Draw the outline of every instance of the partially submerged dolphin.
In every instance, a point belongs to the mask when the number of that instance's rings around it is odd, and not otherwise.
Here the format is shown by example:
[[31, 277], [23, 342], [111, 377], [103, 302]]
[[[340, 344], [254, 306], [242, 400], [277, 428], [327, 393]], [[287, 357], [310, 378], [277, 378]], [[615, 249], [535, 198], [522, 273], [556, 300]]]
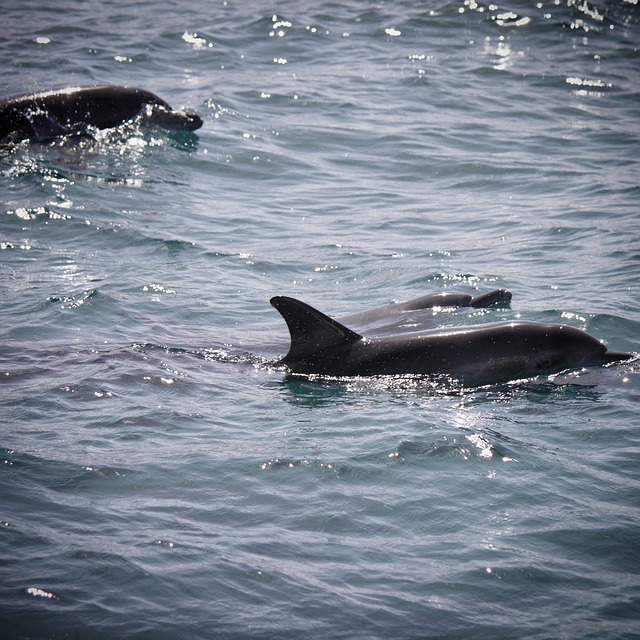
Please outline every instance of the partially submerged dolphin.
[[[455, 292], [444, 292], [429, 294], [404, 302], [395, 302], [379, 307], [339, 318], [340, 323], [385, 330], [395, 327], [404, 322], [409, 322], [420, 313], [428, 309], [447, 308], [483, 308], [503, 304], [508, 304], [512, 298], [511, 292], [505, 289], [496, 289], [476, 296]], [[381, 322], [391, 321], [390, 325], [382, 327]]]
[[629, 353], [610, 351], [598, 340], [585, 332], [569, 326], [521, 321], [493, 323], [463, 327], [445, 328], [381, 338], [366, 338], [303, 302], [289, 297], [278, 296], [271, 299], [271, 304], [283, 315], [292, 339], [289, 351], [278, 363], [296, 374], [335, 376], [367, 376], [409, 374], [446, 375], [473, 386], [551, 374], [570, 369], [622, 361], [634, 357]]
[[174, 111], [168, 103], [149, 91], [138, 88], [108, 85], [84, 87], [76, 87], [11, 96], [0, 99], [0, 141], [18, 142], [30, 138], [45, 138], [82, 132], [91, 126], [101, 129], [112, 128], [137, 118], [145, 125], [180, 130], [193, 131], [201, 127], [203, 122], [199, 115], [192, 112]]

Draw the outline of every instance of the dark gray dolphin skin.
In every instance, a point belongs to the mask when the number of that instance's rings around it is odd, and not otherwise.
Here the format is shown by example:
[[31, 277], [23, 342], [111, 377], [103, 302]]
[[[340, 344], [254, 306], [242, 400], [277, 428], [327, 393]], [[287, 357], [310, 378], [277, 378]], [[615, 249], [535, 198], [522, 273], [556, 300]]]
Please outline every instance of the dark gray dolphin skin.
[[32, 138], [39, 139], [81, 132], [90, 126], [102, 129], [111, 128], [140, 117], [144, 125], [172, 129], [193, 131], [201, 127], [203, 122], [198, 113], [174, 111], [168, 103], [149, 91], [138, 88], [108, 85], [85, 87], [74, 87], [13, 96], [0, 99], [0, 141], [16, 142]]
[[367, 376], [409, 374], [445, 375], [475, 386], [552, 374], [568, 369], [599, 365], [631, 359], [632, 354], [610, 351], [598, 340], [585, 332], [569, 326], [521, 321], [493, 323], [463, 327], [445, 328], [381, 338], [366, 338], [301, 301], [285, 296], [271, 298], [271, 304], [282, 314], [292, 338], [289, 352], [278, 363], [296, 374], [334, 376]]
[[511, 292], [505, 289], [498, 289], [475, 296], [454, 292], [444, 292], [426, 295], [404, 302], [396, 302], [362, 312], [343, 316], [338, 320], [342, 323], [346, 323], [365, 326], [377, 323], [382, 320], [391, 319], [396, 320], [404, 315], [409, 315], [413, 312], [442, 307], [462, 307], [483, 308], [500, 304], [508, 304], [512, 298]]

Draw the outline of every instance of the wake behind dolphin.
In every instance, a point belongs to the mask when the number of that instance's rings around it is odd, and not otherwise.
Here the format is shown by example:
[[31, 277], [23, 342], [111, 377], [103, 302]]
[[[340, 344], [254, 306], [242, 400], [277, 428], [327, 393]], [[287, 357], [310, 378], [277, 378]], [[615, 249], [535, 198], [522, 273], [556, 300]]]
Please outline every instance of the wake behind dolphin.
[[27, 139], [41, 139], [84, 132], [91, 126], [100, 129], [111, 128], [138, 119], [143, 125], [177, 130], [194, 131], [202, 126], [203, 120], [197, 113], [173, 110], [169, 104], [151, 92], [140, 88], [106, 85], [86, 87], [75, 87], [6, 97], [0, 100], [0, 142], [17, 142]]
[[476, 386], [557, 373], [564, 370], [624, 361], [634, 356], [629, 353], [612, 351], [590, 334], [570, 326], [522, 321], [491, 323], [466, 327], [444, 328], [380, 338], [367, 338], [301, 301], [285, 296], [271, 298], [271, 303], [282, 315], [288, 327], [291, 338], [290, 351], [277, 363], [287, 367], [292, 374], [317, 375], [337, 377], [411, 374], [444, 375], [452, 377], [472, 386]]

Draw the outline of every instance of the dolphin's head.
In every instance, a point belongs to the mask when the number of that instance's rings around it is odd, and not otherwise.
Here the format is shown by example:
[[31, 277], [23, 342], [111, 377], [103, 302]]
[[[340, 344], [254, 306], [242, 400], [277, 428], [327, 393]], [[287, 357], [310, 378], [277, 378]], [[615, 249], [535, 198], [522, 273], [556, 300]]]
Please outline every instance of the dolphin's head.
[[576, 328], [563, 325], [541, 325], [541, 330], [544, 334], [544, 338], [539, 345], [535, 366], [540, 373], [561, 371], [561, 370], [586, 366], [593, 366], [622, 361], [632, 358], [634, 354], [623, 352], [611, 351], [601, 342], [587, 333]]
[[146, 116], [149, 124], [171, 130], [194, 131], [202, 127], [203, 123], [201, 116], [194, 112], [177, 111], [162, 105], [148, 105]]

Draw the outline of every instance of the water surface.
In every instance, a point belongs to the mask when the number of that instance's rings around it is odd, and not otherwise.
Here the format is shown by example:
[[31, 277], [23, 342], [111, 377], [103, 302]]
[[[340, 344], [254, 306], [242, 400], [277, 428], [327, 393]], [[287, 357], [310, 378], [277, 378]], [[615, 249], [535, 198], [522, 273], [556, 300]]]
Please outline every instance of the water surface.
[[481, 389], [453, 390], [413, 379], [324, 381], [292, 380], [268, 364], [287, 350], [286, 326], [267, 302], [272, 295], [292, 295], [336, 316], [440, 290], [474, 293], [505, 286], [515, 294], [511, 306], [437, 314], [435, 322], [451, 325], [524, 318], [584, 328], [614, 349], [638, 352], [640, 96], [638, 4], [631, 2], [388, 2], [158, 3], [9, 2], [2, 13], [3, 95], [58, 86], [110, 83], [145, 87], [173, 104], [201, 112], [206, 124], [193, 136], [123, 129], [85, 139], [26, 144], [1, 150], [0, 269], [0, 460], [0, 625], [6, 638], [511, 638], [637, 638], [640, 606], [639, 373], [637, 362]]

